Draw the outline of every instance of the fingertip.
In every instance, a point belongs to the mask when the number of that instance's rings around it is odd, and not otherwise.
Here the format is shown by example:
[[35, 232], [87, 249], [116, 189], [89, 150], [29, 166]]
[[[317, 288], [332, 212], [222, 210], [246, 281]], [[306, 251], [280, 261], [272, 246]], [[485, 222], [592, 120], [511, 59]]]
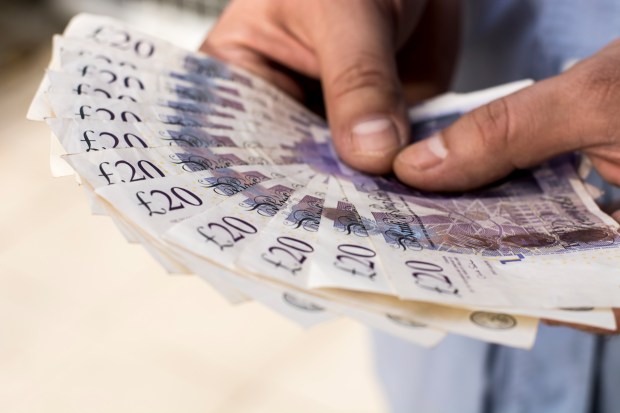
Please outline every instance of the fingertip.
[[351, 126], [335, 137], [335, 145], [340, 156], [347, 164], [356, 169], [373, 174], [383, 174], [391, 172], [394, 159], [408, 138], [407, 131], [399, 124], [399, 120], [387, 115], [362, 116], [358, 121], [353, 122]]
[[424, 140], [411, 145], [402, 150], [395, 158], [394, 163], [394, 171], [398, 178], [405, 183], [422, 189], [435, 191], [444, 190], [454, 190], [454, 182], [450, 183], [449, 179], [450, 177], [437, 171], [446, 160], [449, 154], [448, 148], [441, 133], [437, 133]]

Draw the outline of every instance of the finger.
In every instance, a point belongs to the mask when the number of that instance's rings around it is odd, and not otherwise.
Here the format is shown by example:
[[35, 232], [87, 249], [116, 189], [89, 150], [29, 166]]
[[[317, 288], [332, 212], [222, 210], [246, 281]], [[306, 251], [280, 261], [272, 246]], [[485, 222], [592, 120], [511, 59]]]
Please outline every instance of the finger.
[[[605, 181], [617, 186], [620, 186], [620, 163], [617, 161], [611, 161], [602, 157], [598, 157], [590, 156], [590, 158], [594, 167]], [[608, 149], [608, 153], [612, 151]]]
[[279, 88], [298, 100], [303, 100], [304, 96], [304, 92], [298, 83], [286, 72], [281, 70], [275, 69], [268, 59], [252, 50], [239, 45], [229, 45], [225, 47], [214, 47], [207, 38], [199, 50], [245, 69]]
[[344, 161], [355, 168], [372, 173], [384, 173], [390, 171], [394, 157], [408, 138], [408, 128], [402, 90], [396, 69], [395, 50], [396, 24], [388, 2], [357, 0], [352, 8], [352, 0], [332, 0], [321, 4], [330, 5], [320, 15], [313, 39], [316, 49], [323, 86], [326, 108], [337, 152]]
[[398, 177], [406, 183], [425, 190], [444, 191], [462, 191], [482, 186], [503, 177], [515, 169], [533, 166], [553, 156], [580, 148], [583, 144], [582, 121], [583, 116], [571, 116], [573, 110], [570, 84], [572, 77], [561, 75], [536, 84], [477, 109], [463, 117], [440, 133], [406, 148], [396, 158], [394, 168]]
[[312, 51], [289, 31], [282, 26], [282, 14], [277, 2], [256, 0], [231, 2], [199, 49], [213, 56], [242, 67], [274, 84], [297, 98], [302, 98], [303, 94], [300, 86], [291, 74], [291, 69], [305, 75], [315, 75], [318, 70]]

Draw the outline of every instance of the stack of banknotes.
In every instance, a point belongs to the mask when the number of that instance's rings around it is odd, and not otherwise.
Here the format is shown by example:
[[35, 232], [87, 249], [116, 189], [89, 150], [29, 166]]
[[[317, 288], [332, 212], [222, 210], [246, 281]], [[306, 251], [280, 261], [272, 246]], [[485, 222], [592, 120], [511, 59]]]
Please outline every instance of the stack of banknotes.
[[[200, 53], [184, 50], [106, 17], [80, 14], [71, 21], [63, 35], [53, 38], [53, 57], [31, 107], [28, 118], [46, 121], [52, 131], [51, 164], [54, 176], [75, 175], [89, 198], [93, 213], [108, 215], [129, 242], [140, 243], [171, 273], [199, 275], [233, 303], [255, 300], [306, 326], [342, 315], [421, 345], [434, 346], [449, 332], [526, 349], [534, 343], [539, 318], [614, 330], [615, 321], [611, 308], [620, 306], [620, 257], [618, 223], [598, 209], [592, 194], [596, 192], [582, 181], [575, 156], [555, 159], [534, 169], [519, 171], [503, 181], [477, 191], [455, 194], [425, 193], [399, 183], [394, 177], [368, 176], [345, 166], [334, 152], [327, 123], [281, 91], [252, 74]], [[410, 109], [413, 139], [420, 139], [472, 109], [530, 84], [526, 81], [468, 94], [447, 94]]]

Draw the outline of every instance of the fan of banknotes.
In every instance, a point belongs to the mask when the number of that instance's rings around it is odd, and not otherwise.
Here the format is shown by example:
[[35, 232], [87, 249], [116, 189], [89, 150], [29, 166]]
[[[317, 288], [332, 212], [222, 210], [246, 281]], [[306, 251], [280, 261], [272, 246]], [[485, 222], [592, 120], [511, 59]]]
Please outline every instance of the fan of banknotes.
[[[331, 145], [328, 124], [293, 99], [256, 76], [201, 53], [183, 50], [110, 18], [85, 14], [74, 17], [63, 34], [53, 38], [53, 57], [31, 107], [28, 118], [46, 121], [52, 132], [51, 172], [57, 176], [75, 174], [90, 200], [92, 212], [109, 216], [129, 242], [140, 243], [170, 273], [197, 274], [234, 303], [253, 299], [307, 326], [343, 315], [421, 345], [434, 346], [449, 332], [526, 349], [533, 344], [539, 318], [612, 329], [616, 326], [611, 307], [620, 306], [620, 259], [618, 223], [598, 209], [589, 187], [580, 178], [575, 157], [558, 158], [533, 170], [520, 171], [499, 183], [475, 192], [456, 194], [425, 193], [403, 185], [394, 178], [364, 175], [341, 163]], [[524, 81], [474, 93], [444, 95], [409, 110], [414, 139], [420, 139], [476, 107], [531, 83]]]

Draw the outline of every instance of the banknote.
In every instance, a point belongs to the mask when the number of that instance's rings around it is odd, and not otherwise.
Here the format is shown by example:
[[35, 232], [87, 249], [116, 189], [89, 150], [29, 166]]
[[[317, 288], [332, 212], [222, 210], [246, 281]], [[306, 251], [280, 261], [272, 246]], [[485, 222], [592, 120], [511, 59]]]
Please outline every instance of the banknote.
[[180, 81], [161, 76], [141, 74], [139, 77], [121, 72], [114, 72], [106, 70], [90, 71], [81, 76], [77, 75], [70, 75], [63, 72], [47, 70], [45, 80], [39, 90], [41, 99], [50, 94], [59, 95], [68, 95], [89, 96], [105, 99], [113, 99], [145, 104], [177, 107], [183, 104], [189, 106], [199, 108], [205, 105], [230, 109], [235, 112], [266, 121], [277, 123], [281, 119], [285, 119], [306, 128], [310, 123], [301, 113], [293, 112], [280, 105], [266, 105], [244, 98], [242, 91], [226, 87], [225, 92], [213, 85], [179, 84]]
[[317, 138], [311, 135], [303, 134], [285, 134], [273, 129], [268, 131], [259, 129], [251, 131], [233, 129], [234, 124], [226, 128], [187, 127], [178, 125], [164, 125], [159, 123], [137, 122], [120, 122], [84, 119], [50, 118], [45, 120], [63, 150], [58, 155], [79, 153], [119, 148], [149, 148], [165, 146], [172, 146], [192, 148], [235, 147], [239, 148], [278, 149], [286, 149], [294, 151], [317, 151]]
[[[239, 270], [282, 282], [291, 287], [306, 288], [309, 264], [313, 259], [315, 239], [305, 235], [314, 233], [311, 229], [320, 218], [321, 198], [320, 190], [325, 189], [324, 177], [319, 175], [312, 179], [305, 188], [296, 190], [288, 185], [278, 186], [278, 191], [254, 191], [259, 185], [250, 190], [254, 196], [249, 199], [246, 194], [238, 195], [217, 206], [215, 211], [208, 211], [173, 227], [164, 237], [168, 241], [229, 270]], [[527, 347], [532, 344], [536, 329], [536, 320], [528, 317], [504, 315], [510, 322], [510, 326], [494, 329], [478, 319], [479, 325], [470, 317], [475, 312], [417, 303], [407, 303], [404, 307], [399, 300], [388, 301], [378, 297], [379, 304], [370, 311], [377, 313], [388, 311], [394, 317], [400, 317], [474, 337], [505, 344]], [[370, 300], [367, 295], [361, 299], [344, 292], [333, 292], [328, 296], [332, 302], [343, 302], [363, 308]], [[313, 204], [314, 214], [310, 217], [305, 214], [300, 217], [294, 215], [302, 204], [305, 209], [309, 203]], [[493, 318], [493, 311], [478, 315], [479, 319]], [[325, 293], [313, 291], [314, 295], [321, 297]]]
[[110, 218], [119, 231], [128, 242], [142, 245], [147, 251], [168, 273], [175, 274], [188, 274], [187, 267], [184, 265], [156, 240], [147, 233], [138, 227], [130, 220], [125, 216], [121, 214], [110, 204], [102, 200], [86, 182], [81, 184], [91, 207], [91, 212], [96, 215], [102, 215]]
[[143, 69], [150, 67], [158, 71], [167, 70], [181, 72], [179, 77], [193, 81], [202, 82], [214, 78], [231, 80], [256, 90], [265, 96], [275, 101], [282, 101], [288, 105], [299, 105], [285, 93], [262, 79], [242, 69], [231, 66], [202, 53], [182, 50], [161, 39], [156, 38], [137, 31], [125, 24], [116, 20], [87, 14], [81, 14], [74, 17], [64, 31], [63, 36], [73, 39], [80, 39], [90, 41], [93, 45], [88, 51], [97, 55], [101, 55], [100, 48], [105, 47], [113, 49], [123, 54], [125, 61], [129, 59], [136, 68]]
[[[523, 171], [511, 179], [481, 191], [453, 196], [420, 193], [390, 180], [357, 177], [351, 181], [339, 180], [348, 198], [353, 200], [370, 234], [373, 244], [379, 251], [402, 298], [465, 305], [535, 307], [575, 306], [575, 302], [583, 302], [584, 298], [576, 286], [583, 283], [582, 274], [558, 266], [532, 281], [527, 274], [518, 275], [521, 261], [527, 261], [538, 256], [564, 255], [579, 251], [613, 248], [618, 242], [617, 224], [601, 219], [601, 214], [592, 203], [585, 202], [588, 198], [575, 175], [573, 167], [562, 159], [530, 171]], [[612, 305], [615, 300], [612, 295], [602, 291], [590, 300]], [[600, 289], [605, 277], [598, 279], [593, 276], [587, 282], [596, 284], [595, 289]], [[617, 284], [617, 277], [607, 277], [607, 291]], [[546, 287], [557, 285], [552, 291]]]
[[41, 120], [51, 117], [85, 119], [94, 119], [125, 122], [161, 122], [167, 124], [191, 126], [224, 128], [232, 125], [236, 128], [250, 130], [258, 128], [267, 124], [272, 124], [281, 131], [292, 133], [297, 131], [310, 132], [302, 129], [299, 125], [279, 118], [273, 120], [264, 118], [256, 117], [225, 107], [189, 102], [153, 102], [149, 104], [142, 104], [113, 99], [107, 99], [84, 95], [79, 96], [50, 94], [46, 95], [49, 111]]
[[[250, 92], [244, 93], [245, 86], [241, 84], [214, 86], [209, 83], [188, 85], [179, 84], [181, 80], [145, 73], [133, 74], [128, 65], [123, 66], [124, 73], [97, 67], [101, 60], [94, 63], [86, 61], [80, 63], [83, 67], [80, 76], [58, 71], [49, 70], [33, 102], [29, 117], [34, 118], [46, 117], [44, 100], [47, 93], [60, 94], [72, 93], [82, 95], [90, 95], [102, 98], [111, 98], [132, 101], [150, 101], [174, 107], [188, 107], [189, 103], [182, 103], [186, 99], [194, 100], [192, 107], [198, 107], [202, 104], [222, 106], [244, 112], [251, 111], [258, 117], [278, 122], [282, 118], [306, 127], [313, 124], [325, 127], [324, 121], [319, 121], [317, 116], [306, 110], [290, 110], [294, 105], [266, 105], [254, 104], [255, 100], [247, 99], [247, 95], [255, 95]], [[92, 83], [93, 78], [100, 83]], [[162, 89], [168, 92], [161, 95]], [[265, 105], [268, 110], [264, 110]]]
[[[119, 148], [150, 148], [168, 146], [183, 148], [209, 148], [220, 147], [262, 149], [281, 149], [303, 154], [307, 159], [316, 159], [326, 163], [329, 159], [322, 156], [314, 138], [309, 135], [301, 134], [297, 136], [290, 134], [282, 135], [276, 130], [251, 132], [242, 130], [193, 127], [137, 122], [139, 123], [57, 118], [49, 118], [45, 120], [52, 130], [50, 156], [53, 176], [65, 176], [73, 174], [74, 170], [62, 157], [67, 154], [96, 152]], [[261, 138], [269, 135], [269, 139]]]
[[[614, 313], [611, 308], [577, 307], [551, 308], [522, 308], [512, 307], [510, 308], [493, 308], [493, 311], [500, 313], [524, 315], [530, 317], [545, 319], [568, 323], [577, 324], [610, 330], [616, 330], [616, 322]], [[473, 309], [477, 311], [482, 309]]]
[[[322, 119], [307, 110], [288, 96], [259, 78], [248, 73], [241, 74], [235, 69], [203, 54], [186, 52], [182, 59], [183, 63], [177, 72], [161, 70], [155, 73], [164, 73], [168, 78], [187, 82], [174, 90], [175, 95], [187, 98], [204, 98], [204, 94], [195, 85], [203, 85], [208, 87], [207, 96], [215, 90], [239, 97], [248, 97], [244, 101], [257, 102], [270, 109], [270, 113], [276, 113], [280, 110], [287, 112], [287, 118], [306, 125], [318, 125], [323, 128], [325, 123]], [[154, 64], [157, 68], [157, 59], [153, 60], [150, 56], [146, 65], [144, 59], [136, 56], [131, 50], [128, 57], [125, 48], [119, 47], [118, 43], [111, 39], [115, 46], [107, 47], [117, 54], [125, 54], [123, 58], [110, 58], [108, 52], [104, 51], [106, 41], [96, 41], [108, 36], [105, 32], [91, 33], [84, 38], [92, 41], [90, 49], [96, 46], [97, 52], [94, 58], [98, 61], [79, 66], [82, 75], [91, 74], [101, 68], [105, 71], [109, 82], [111, 80], [145, 86], [143, 79], [137, 79], [126, 72], [139, 72], [140, 76], [148, 75]], [[61, 67], [75, 61], [67, 58], [62, 59], [62, 53], [57, 53], [61, 62], [52, 60], [51, 68]], [[88, 49], [83, 48], [74, 54], [80, 62], [89, 56]], [[110, 66], [115, 61], [119, 62], [116, 66], [124, 71], [125, 76], [110, 71]], [[161, 66], [169, 68], [174, 65], [174, 54], [171, 54]], [[150, 39], [151, 43], [160, 43], [159, 39]], [[170, 45], [161, 45], [168, 50]], [[77, 34], [68, 29], [68, 33]], [[213, 81], [217, 87], [213, 89]], [[75, 41], [75, 37], [69, 39]], [[251, 93], [254, 89], [257, 93]], [[86, 20], [90, 19], [85, 15]]]
[[[135, 103], [144, 102], [152, 102], [158, 100], [186, 100], [226, 107], [240, 111], [245, 111], [247, 105], [256, 106], [239, 92], [234, 92], [226, 89], [222, 90], [214, 85], [205, 85], [201, 87], [181, 81], [151, 74], [132, 75], [121, 71], [115, 72], [104, 69], [84, 71], [80, 74], [74, 74], [48, 69], [45, 76], [46, 82], [43, 88], [44, 93], [53, 94], [67, 94], [84, 95], [110, 99], [127, 100]], [[265, 112], [273, 108], [257, 106]], [[87, 62], [83, 62], [86, 68], [93, 67]]]
[[231, 271], [222, 272], [221, 268], [215, 269], [212, 263], [177, 248], [176, 252], [182, 255], [194, 273], [213, 283], [214, 277], [223, 276], [228, 284], [252, 299], [295, 321], [301, 325], [307, 327], [330, 320], [336, 315], [341, 315], [355, 320], [361, 323], [397, 336], [412, 343], [428, 347], [436, 346], [445, 336], [445, 332], [431, 328], [420, 323], [390, 314], [378, 314], [360, 307], [337, 303], [327, 300], [304, 291], [261, 279], [254, 278], [250, 275], [241, 275], [237, 272]]
[[[251, 209], [256, 208], [255, 210], [259, 212], [259, 215], [264, 215], [268, 216], [272, 214], [274, 210], [278, 205], [277, 199], [281, 199], [281, 202], [286, 199], [286, 188], [282, 185], [279, 184], [269, 187], [267, 192], [263, 190], [256, 191], [254, 186], [250, 190], [245, 192], [251, 192], [252, 198]], [[285, 237], [277, 236], [276, 241], [280, 241], [284, 242], [283, 246], [289, 244], [300, 249], [300, 246], [308, 248], [309, 244], [292, 237]], [[463, 331], [463, 327], [453, 327], [450, 323], [450, 318], [444, 315], [443, 320], [442, 327], [447, 328], [452, 331], [458, 331], [463, 334], [470, 335], [478, 337], [475, 332]], [[516, 345], [524, 345], [523, 343], [514, 340], [512, 334], [509, 339], [504, 338], [500, 339], [495, 338], [491, 339], [490, 334], [486, 334], [485, 338], [490, 340]], [[259, 245], [267, 245], [268, 247], [270, 237], [264, 235], [266, 229], [268, 231], [269, 225], [261, 231], [261, 237], [259, 240]], [[284, 269], [286, 273], [292, 270], [295, 274], [295, 269], [288, 265], [292, 262], [289, 259], [289, 263], [280, 262], [281, 265], [274, 267]], [[241, 256], [249, 255], [253, 249], [258, 249], [260, 253], [260, 248], [251, 244], [242, 251]], [[264, 261], [272, 266], [276, 257], [282, 254], [275, 254], [274, 257], [270, 256]], [[177, 186], [170, 190], [171, 194], [175, 194], [186, 187]], [[299, 189], [298, 192], [307, 191], [307, 189], [312, 189], [316, 185], [308, 184], [307, 188]], [[308, 203], [307, 196], [301, 196], [299, 201], [305, 200], [302, 202], [297, 202], [295, 205], [305, 202]], [[215, 239], [216, 240], [211, 241], [221, 246], [228, 245], [220, 240]], [[157, 194], [164, 193], [166, 186], [159, 185], [158, 188], [162, 188], [162, 192], [158, 192]], [[152, 227], [150, 231], [148, 227], [142, 227], [148, 233], [153, 234]], [[244, 206], [243, 210], [248, 210], [247, 206], [248, 200], [241, 204]], [[311, 221], [304, 221], [304, 223], [307, 227], [312, 225]], [[418, 316], [418, 318], [427, 321], [429, 317], [426, 315], [423, 317]], [[234, 195], [239, 199], [239, 196], [246, 197], [246, 193]], [[288, 196], [287, 202], [293, 202], [292, 196]], [[273, 227], [276, 231], [280, 227], [279, 223]], [[109, 201], [113, 199], [108, 194], [105, 198]], [[242, 228], [239, 220], [236, 225], [232, 225], [238, 227]], [[231, 208], [222, 207], [222, 209], [229, 212]], [[257, 270], [256, 265], [251, 265], [253, 271]], [[268, 248], [271, 252], [276, 253], [276, 249]], [[228, 195], [232, 192], [227, 190], [223, 192]], [[135, 224], [138, 220], [134, 218], [131, 220]], [[224, 216], [223, 222], [232, 223], [227, 221]], [[179, 219], [177, 214], [174, 219], [175, 221]], [[162, 226], [157, 231], [163, 231]], [[126, 212], [128, 208], [122, 208]], [[286, 213], [286, 216], [290, 216], [291, 214]], [[222, 260], [218, 257], [220, 264]], [[204, 194], [201, 199], [205, 199]], [[113, 205], [118, 203], [113, 201]], [[188, 197], [184, 197], [182, 199], [184, 200]], [[207, 232], [205, 236], [208, 236], [208, 230]], [[296, 249], [292, 251], [299, 252]], [[522, 336], [523, 332], [518, 335]], [[324, 180], [324, 176], [320, 179]], [[273, 188], [277, 188], [274, 192]], [[177, 188], [177, 192], [173, 191]], [[261, 202], [257, 202], [260, 198]], [[181, 202], [178, 206], [182, 206]], [[247, 221], [243, 222], [247, 225]], [[160, 261], [162, 258], [160, 253], [160, 255]], [[157, 244], [152, 242], [151, 242], [151, 244]], [[424, 313], [428, 312], [426, 309]], [[275, 247], [278, 248], [279, 244]], [[231, 175], [227, 175], [228, 178]], [[194, 191], [195, 194], [198, 191]], [[278, 195], [281, 198], [277, 198]], [[211, 203], [215, 205], [215, 202]], [[287, 255], [283, 256], [287, 258]], [[506, 335], [504, 332], [502, 335]], [[394, 309], [392, 312], [395, 313]], [[318, 195], [313, 192], [313, 194]], [[211, 213], [210, 217], [212, 217]]]
[[[168, 85], [165, 89], [171, 89], [180, 97], [201, 100], [215, 93], [220, 93], [239, 102], [251, 102], [266, 108], [283, 111], [312, 123], [324, 124], [324, 120], [310, 112], [298, 102], [249, 73], [232, 75], [235, 69], [205, 55], [199, 54], [181, 59], [183, 63], [179, 65], [177, 60], [172, 56], [162, 64], [155, 61], [144, 61], [116, 48], [108, 47], [85, 40], [56, 36], [54, 40], [53, 59], [49, 66], [50, 70], [61, 71], [67, 74], [87, 78], [101, 72], [108, 85], [113, 84], [122, 85], [126, 89], [152, 90], [147, 84], [155, 85], [159, 83], [145, 82], [145, 78], [164, 80], [162, 85]], [[264, 86], [256, 88], [253, 84]]]
[[[308, 184], [306, 188], [293, 192], [286, 202], [260, 231], [260, 237], [253, 236], [243, 249], [231, 248], [237, 257], [234, 263], [238, 269], [282, 282], [288, 285], [308, 290], [308, 280], [310, 264], [318, 258], [314, 255], [317, 247], [317, 231], [321, 218], [326, 187], [326, 177], [318, 174]], [[536, 329], [536, 322], [526, 317], [510, 316], [515, 324], [509, 328], [495, 330], [475, 325], [471, 318], [472, 312], [456, 309], [417, 303], [410, 303], [404, 306], [407, 315], [401, 314], [403, 318], [462, 334], [495, 342], [526, 347], [532, 344]], [[330, 299], [335, 302], [344, 302], [362, 307], [371, 301], [368, 295], [356, 300], [356, 296], [341, 292], [331, 292]], [[375, 312], [382, 314], [387, 310], [394, 316], [399, 313], [401, 304], [397, 299], [382, 308], [374, 307]], [[347, 279], [334, 278], [331, 283], [332, 288], [348, 289]], [[318, 291], [313, 291], [319, 298], [322, 293]], [[388, 301], [379, 298], [378, 302], [386, 303]], [[355, 250], [344, 248], [350, 254]], [[345, 280], [340, 286], [338, 280]], [[496, 313], [484, 312], [488, 315]]]
[[[296, 176], [302, 179], [302, 175], [314, 174], [314, 171], [303, 165], [266, 166], [256, 165], [250, 165], [195, 172], [191, 174], [177, 175], [119, 185], [106, 186], [96, 189], [95, 193], [113, 206], [120, 214], [126, 216], [133, 224], [138, 226], [154, 237], [160, 235], [176, 223], [198, 215], [202, 212], [218, 205], [226, 199], [239, 193], [243, 194], [254, 189], [254, 186], [266, 181], [282, 179], [288, 175]], [[277, 183], [268, 185], [277, 187]]]
[[305, 188], [296, 191], [290, 195], [286, 202], [274, 215], [267, 225], [261, 229], [260, 239], [255, 237], [241, 250], [235, 263], [237, 267], [249, 272], [257, 274], [263, 274], [288, 284], [308, 289], [308, 280], [310, 264], [313, 260], [317, 240], [316, 236], [321, 215], [328, 177], [322, 174], [317, 174], [308, 184]]
[[223, 147], [215, 148], [186, 148], [160, 147], [158, 148], [135, 148], [113, 149], [78, 154], [66, 155], [65, 159], [84, 180], [88, 181], [92, 188], [130, 182], [137, 182], [149, 179], [155, 179], [175, 175], [226, 168], [243, 165], [284, 165], [308, 163], [302, 154], [296, 153], [289, 150], [273, 150]]
[[359, 292], [348, 290], [318, 290], [318, 294], [332, 301], [341, 302], [363, 307], [378, 314], [388, 314], [435, 328], [486, 341], [523, 348], [528, 348], [533, 345], [537, 331], [538, 319], [534, 317], [498, 312], [491, 308], [487, 309], [468, 309], [409, 300], [401, 300], [389, 295]]
[[[310, 182], [306, 188], [297, 190], [286, 201], [293, 205], [276, 212], [289, 221], [283, 225], [274, 219], [260, 232], [261, 236], [247, 246], [240, 254], [241, 259], [237, 259], [236, 264], [242, 268], [254, 273], [258, 271], [291, 284], [305, 287], [303, 280], [303, 264], [307, 264], [317, 262], [318, 257], [313, 257], [311, 252], [320, 245], [307, 238], [303, 238], [293, 232], [297, 229], [302, 233], [309, 230], [310, 234], [320, 214], [320, 203], [317, 209], [317, 192], [321, 187], [321, 180], [314, 178], [314, 185]], [[613, 314], [608, 310], [581, 309], [559, 310], [525, 310], [513, 309], [512, 313], [507, 309], [474, 309], [461, 315], [455, 327], [453, 319], [460, 312], [455, 309], [450, 310], [452, 315], [447, 317], [445, 309], [439, 309], [440, 316], [433, 319], [428, 317], [431, 310], [437, 311], [437, 306], [422, 305], [411, 303], [404, 312], [399, 308], [401, 302], [393, 301], [388, 305], [384, 304], [373, 312], [389, 311], [394, 317], [398, 314], [409, 319], [416, 319], [420, 323], [429, 323], [449, 331], [455, 331], [465, 335], [505, 344], [524, 346], [531, 344], [532, 332], [528, 335], [520, 331], [515, 335], [509, 335], [501, 329], [500, 337], [494, 337], [495, 333], [487, 332], [488, 326], [472, 324], [471, 318], [473, 313], [488, 314], [505, 314], [504, 318], [513, 320], [515, 314], [547, 318], [562, 321], [573, 322], [605, 328], [612, 328], [614, 324]], [[272, 214], [276, 204], [272, 198], [260, 204], [257, 210], [267, 215]], [[315, 204], [314, 214], [294, 214], [301, 209], [295, 207], [304, 204], [304, 209], [308, 208], [307, 203]], [[215, 239], [212, 242], [225, 249], [230, 247], [229, 243]], [[228, 224], [243, 230], [241, 222], [232, 222], [229, 216]], [[370, 300], [365, 297], [355, 302], [359, 305]], [[278, 278], [276, 270], [281, 270], [285, 276]], [[269, 237], [270, 226], [275, 235]], [[340, 287], [352, 289], [346, 284]], [[516, 318], [517, 321], [521, 327], [522, 321]], [[336, 287], [336, 282], [332, 282], [331, 286]], [[308, 196], [313, 196], [314, 200], [309, 200]], [[260, 257], [258, 262], [252, 257]], [[224, 191], [227, 195], [233, 191]], [[266, 192], [261, 191], [263, 198]], [[261, 261], [264, 267], [261, 272]], [[533, 328], [530, 322], [529, 329]]]
[[187, 273], [186, 264], [179, 262], [159, 236], [175, 224], [223, 202], [225, 198], [248, 191], [251, 187], [265, 181], [282, 179], [285, 175], [298, 176], [303, 179], [300, 173], [311, 173], [303, 166], [283, 166], [278, 169], [255, 165], [196, 172], [193, 174], [172, 176], [152, 180], [102, 187], [93, 192], [104, 201], [103, 205], [107, 214], [115, 217], [115, 223], [122, 225], [131, 238], [144, 242], [150, 247], [148, 251], [171, 273]]
[[[157, 124], [141, 123], [122, 123], [110, 121], [94, 120], [84, 120], [60, 118], [49, 118], [45, 120], [62, 148], [58, 155], [94, 152], [108, 149], [141, 147], [148, 148], [171, 146], [207, 148], [218, 147], [261, 147], [254, 144], [256, 139], [252, 140], [252, 134], [222, 129], [195, 128], [174, 126], [168, 127]], [[229, 137], [233, 133], [241, 139], [236, 139]]]
[[[246, 194], [239, 194], [209, 211], [176, 225], [164, 235], [164, 239], [183, 249], [207, 260], [230, 271], [248, 270], [276, 280], [286, 280], [288, 285], [303, 284], [302, 280], [292, 281], [291, 276], [281, 277], [273, 273], [273, 269], [282, 269], [282, 273], [303, 277], [303, 265], [312, 249], [310, 243], [284, 235], [275, 238], [275, 245], [271, 246], [269, 237], [263, 242], [261, 230], [268, 229], [283, 207], [296, 193], [290, 185], [284, 184], [271, 191], [254, 191], [258, 186], [252, 188], [254, 198], [247, 198]], [[487, 320], [502, 316], [494, 313], [479, 314], [478, 326], [469, 318], [471, 312], [441, 307], [441, 312], [429, 310], [429, 305], [410, 303], [407, 310], [397, 309], [400, 303], [397, 299], [392, 305], [376, 306], [369, 312], [375, 316], [382, 310], [389, 309], [391, 317], [384, 320], [393, 323], [412, 319], [411, 315], [415, 313], [413, 320], [430, 320], [434, 323], [463, 334], [492, 341], [516, 346], [527, 347], [532, 344], [536, 329], [536, 320], [526, 317], [504, 315], [510, 325], [506, 326], [493, 327], [493, 321]], [[332, 292], [329, 296], [330, 302], [342, 305], [354, 305], [359, 311], [363, 311], [369, 299], [357, 300], [353, 298], [342, 300], [340, 292]], [[258, 256], [254, 249], [260, 248], [258, 254], [260, 261], [245, 259], [244, 255]], [[265, 262], [270, 272], [260, 271], [261, 260]], [[422, 307], [418, 313], [410, 310], [415, 306]], [[278, 261], [278, 256], [288, 257], [286, 262]], [[316, 291], [311, 294], [320, 297], [325, 295]], [[265, 196], [269, 197], [269, 201], [264, 201]], [[301, 268], [294, 265], [301, 264]]]
[[[594, 199], [601, 191], [581, 181], [589, 167], [577, 156], [561, 156], [533, 169], [521, 170], [485, 188], [465, 193], [428, 193], [405, 186], [393, 176], [371, 176], [352, 169], [338, 159], [327, 123], [291, 97], [257, 76], [202, 53], [183, 50], [112, 19], [93, 15], [80, 15], [73, 19], [62, 36], [54, 37], [52, 59], [29, 110], [29, 118], [46, 121], [52, 130], [50, 158], [53, 176], [74, 174], [88, 197], [93, 213], [108, 215], [128, 241], [141, 244], [169, 273], [197, 273], [232, 303], [255, 300], [307, 327], [341, 315], [422, 345], [435, 345], [449, 332], [491, 342], [527, 348], [534, 343], [539, 318], [612, 329], [616, 323], [611, 307], [620, 305], [617, 292], [620, 285], [620, 226], [598, 208]], [[532, 84], [527, 80], [467, 94], [450, 93], [419, 104], [409, 110], [412, 141], [420, 140], [447, 126], [472, 109]]]
[[[331, 300], [327, 300], [302, 290], [288, 288], [280, 285], [275, 285], [262, 280], [254, 283], [254, 288], [260, 286], [264, 291], [259, 298], [253, 295], [254, 299], [287, 316], [294, 319], [301, 315], [306, 316], [310, 315], [315, 316], [327, 312], [345, 316], [375, 329], [389, 333], [413, 343], [427, 347], [435, 346], [446, 336], [445, 332], [406, 318], [395, 316], [391, 314], [379, 314], [361, 307], [341, 303]], [[247, 282], [248, 278], [237, 276], [235, 285], [239, 286]], [[248, 291], [247, 287], [241, 291]]]
[[159, 131], [168, 128], [205, 128], [243, 131], [263, 136], [263, 140], [274, 140], [279, 139], [292, 145], [301, 141], [307, 145], [311, 140], [325, 144], [325, 136], [329, 133], [324, 129], [315, 127], [305, 129], [294, 123], [289, 122], [275, 123], [267, 123], [259, 119], [251, 119], [241, 116], [226, 108], [218, 108], [203, 106], [197, 109], [184, 106], [180, 107], [160, 106], [145, 106], [130, 102], [81, 96], [77, 98], [70, 98], [66, 95], [49, 95], [49, 113], [38, 121], [52, 117], [82, 120], [99, 120], [118, 123], [142, 123], [159, 124]]
[[290, 303], [294, 300], [285, 300], [283, 295], [288, 293], [284, 287], [268, 286], [261, 280], [254, 279], [250, 276], [243, 276], [234, 271], [225, 269], [207, 260], [190, 253], [183, 249], [170, 245], [175, 254], [183, 258], [183, 262], [187, 263], [192, 272], [209, 283], [222, 283], [248, 298], [246, 302], [252, 300], [263, 304], [301, 326], [307, 328], [335, 319], [338, 315], [331, 311], [330, 306], [324, 307], [310, 304], [304, 307]]
[[276, 179], [252, 186], [210, 209], [198, 214], [172, 227], [163, 235], [163, 239], [194, 254], [202, 257], [226, 269], [233, 270], [237, 268], [235, 263], [240, 257], [245, 246], [250, 244], [252, 240], [260, 237], [263, 229], [286, 203], [294, 192], [306, 186], [315, 173], [309, 171], [286, 178]]
[[390, 284], [388, 276], [383, 269], [372, 244], [368, 238], [368, 233], [355, 207], [345, 196], [336, 178], [330, 178], [328, 185], [317, 231], [316, 250], [309, 269], [308, 288], [329, 287], [340, 287], [352, 290], [373, 292], [384, 294], [395, 294], [394, 287]]
[[[111, 105], [104, 104], [94, 107], [88, 104], [72, 106], [72, 99], [68, 99], [62, 96], [56, 96], [53, 101], [58, 102], [60, 113], [56, 113], [52, 107], [45, 106], [49, 113], [44, 114], [39, 110], [38, 115], [44, 115], [37, 120], [47, 120], [54, 128], [50, 142], [50, 164], [53, 176], [64, 176], [73, 174], [72, 168], [60, 157], [68, 151], [75, 151], [77, 146], [86, 146], [86, 151], [103, 149], [108, 145], [115, 147], [121, 146], [132, 147], [136, 145], [147, 146], [146, 140], [140, 134], [134, 133], [133, 128], [127, 124], [142, 123], [142, 118], [162, 116], [158, 120], [153, 122], [159, 124], [161, 136], [165, 137], [166, 130], [177, 129], [184, 129], [183, 124], [201, 125], [213, 129], [233, 129], [235, 122], [230, 117], [218, 117], [215, 123], [210, 123], [204, 115], [199, 118], [183, 114], [179, 115], [176, 111], [169, 108], [158, 110], [146, 110], [146, 114], [139, 108], [135, 111], [128, 109], [121, 101], [116, 101]], [[77, 123], [72, 123], [73, 129], [65, 132], [63, 119], [68, 120], [81, 120], [90, 119], [92, 115], [97, 119], [115, 126], [111, 129], [107, 127], [99, 131], [81, 128]], [[98, 137], [100, 146], [93, 148], [92, 144], [96, 142]], [[177, 138], [173, 133], [169, 138], [173, 140]], [[197, 134], [187, 135], [188, 139]], [[117, 116], [122, 122], [117, 122]], [[199, 140], [194, 139], [197, 145]]]

